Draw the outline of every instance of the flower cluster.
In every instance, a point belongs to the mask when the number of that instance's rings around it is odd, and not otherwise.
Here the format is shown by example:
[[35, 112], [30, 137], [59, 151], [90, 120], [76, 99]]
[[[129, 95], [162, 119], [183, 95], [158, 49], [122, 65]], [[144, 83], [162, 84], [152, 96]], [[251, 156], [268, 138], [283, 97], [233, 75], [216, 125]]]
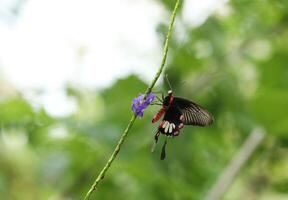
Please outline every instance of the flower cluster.
[[144, 110], [146, 109], [149, 104], [150, 106], [150, 103], [154, 100], [155, 96], [153, 93], [149, 93], [146, 97], [147, 98], [143, 99], [144, 98], [144, 94], [141, 94], [137, 97], [132, 100], [132, 106], [131, 108], [134, 113], [137, 117], [143, 117]]

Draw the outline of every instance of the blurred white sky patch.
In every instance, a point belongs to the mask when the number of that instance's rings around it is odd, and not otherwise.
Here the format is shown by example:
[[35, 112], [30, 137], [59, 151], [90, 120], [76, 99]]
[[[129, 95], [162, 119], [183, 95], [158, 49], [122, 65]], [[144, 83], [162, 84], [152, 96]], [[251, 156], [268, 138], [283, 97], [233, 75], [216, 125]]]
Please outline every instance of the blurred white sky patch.
[[185, 0], [184, 3], [182, 16], [184, 20], [186, 23], [185, 25], [197, 26], [202, 24], [211, 14], [211, 13], [218, 12], [221, 14], [224, 12], [226, 12], [227, 8], [225, 6], [228, 1], [229, 0]]
[[109, 85], [115, 78], [131, 72], [137, 72], [143, 74], [144, 78], [149, 79], [154, 71], [161, 49], [155, 32], [155, 28], [161, 18], [161, 8], [151, 1], [137, 1], [121, 0], [115, 1], [76, 0], [72, 1], [68, 0], [29, 0], [24, 6], [16, 24], [12, 27], [8, 27], [6, 31], [2, 30], [1, 39], [0, 56], [7, 78], [21, 88], [44, 88], [53, 89], [61, 87], [68, 82], [80, 83], [84, 86], [90, 87], [101, 87]]
[[[151, 0], [107, 0], [103, 1], [87, 0], [29, 0], [21, 6], [20, 14], [14, 24], [0, 23], [0, 72], [4, 72], [4, 78], [16, 85], [20, 90], [41, 89], [48, 92], [40, 102], [50, 114], [60, 116], [67, 115], [75, 110], [67, 101], [63, 89], [64, 85], [68, 82], [81, 86], [92, 88], [106, 87], [112, 84], [114, 80], [133, 72], [140, 75], [145, 81], [150, 81], [153, 77], [161, 60], [162, 52], [162, 46], [154, 30], [160, 21], [168, 21], [168, 16], [162, 6]], [[224, 4], [227, 0], [186, 0], [184, 4], [183, 17], [185, 22], [197, 25], [203, 22], [209, 14]], [[0, 11], [4, 13], [16, 0], [3, 0]]]

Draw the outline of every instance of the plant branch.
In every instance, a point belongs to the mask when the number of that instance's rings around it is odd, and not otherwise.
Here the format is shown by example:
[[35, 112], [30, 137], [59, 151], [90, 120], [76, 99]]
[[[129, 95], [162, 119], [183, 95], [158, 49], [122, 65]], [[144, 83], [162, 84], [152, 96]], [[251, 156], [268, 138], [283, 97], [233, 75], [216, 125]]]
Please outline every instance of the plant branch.
[[[135, 121], [137, 116], [134, 113], [129, 123], [123, 133], [115, 148], [115, 149], [107, 162], [95, 180], [93, 184], [87, 193], [84, 199], [85, 200], [89, 200], [92, 194], [97, 188], [98, 184], [103, 180], [107, 171], [110, 167], [117, 155], [121, 149], [121, 147], [125, 140], [129, 132]], [[154, 78], [149, 86], [145, 91], [144, 100], [149, 92], [150, 93], [155, 85], [161, 74], [165, 65], [166, 60], [168, 52], [169, 40], [171, 36], [173, 28], [174, 21], [175, 19], [176, 13], [180, 3], [180, 0], [176, 0], [176, 3], [171, 17], [169, 26], [165, 41], [163, 52], [163, 56], [162, 59], [161, 64]]]
[[224, 170], [214, 185], [208, 193], [206, 197], [203, 199], [208, 200], [218, 200], [222, 199], [223, 195], [224, 195], [228, 188], [232, 183], [237, 175], [240, 171], [242, 167], [243, 167], [254, 152], [260, 143], [261, 143], [265, 136], [265, 131], [260, 128], [255, 128], [251, 134], [248, 137], [237, 153]]
[[147, 89], [145, 93], [146, 96], [149, 92], [150, 93], [154, 86], [161, 74], [165, 65], [166, 60], [168, 52], [169, 40], [171, 36], [173, 28], [174, 22], [176, 15], [176, 13], [180, 3], [180, 0], [177, 0], [172, 14], [170, 20], [170, 22], [168, 30], [166, 37], [164, 46], [163, 53], [162, 61], [157, 73], [156, 74], [150, 85]]

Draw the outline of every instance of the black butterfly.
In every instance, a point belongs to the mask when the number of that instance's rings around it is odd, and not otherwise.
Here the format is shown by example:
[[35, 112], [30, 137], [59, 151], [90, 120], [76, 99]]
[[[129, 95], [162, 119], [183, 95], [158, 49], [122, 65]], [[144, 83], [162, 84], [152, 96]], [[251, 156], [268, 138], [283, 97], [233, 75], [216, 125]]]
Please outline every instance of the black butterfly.
[[[155, 142], [156, 144], [161, 133], [165, 135], [174, 137], [179, 135], [180, 131], [184, 126], [184, 125], [205, 126], [209, 125], [213, 123], [214, 119], [213, 115], [208, 111], [199, 105], [191, 101], [187, 100], [183, 98], [173, 96], [172, 90], [169, 90], [167, 96], [163, 99], [162, 106], [161, 110], [153, 117], [152, 122], [153, 124], [160, 119], [164, 114], [164, 116], [161, 122], [155, 135]], [[161, 156], [161, 160], [165, 160], [165, 148], [167, 143], [166, 139], [162, 149]]]

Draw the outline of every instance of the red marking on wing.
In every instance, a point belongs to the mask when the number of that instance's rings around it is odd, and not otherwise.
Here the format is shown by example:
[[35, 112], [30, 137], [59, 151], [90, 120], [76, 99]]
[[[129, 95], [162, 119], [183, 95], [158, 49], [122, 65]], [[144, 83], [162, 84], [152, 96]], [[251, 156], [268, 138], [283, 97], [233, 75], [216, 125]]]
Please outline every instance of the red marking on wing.
[[162, 127], [164, 125], [165, 121], [162, 121], [159, 126], [158, 129]]
[[166, 110], [163, 106], [158, 113], [153, 117], [152, 122], [153, 123], [157, 122], [165, 112]]

